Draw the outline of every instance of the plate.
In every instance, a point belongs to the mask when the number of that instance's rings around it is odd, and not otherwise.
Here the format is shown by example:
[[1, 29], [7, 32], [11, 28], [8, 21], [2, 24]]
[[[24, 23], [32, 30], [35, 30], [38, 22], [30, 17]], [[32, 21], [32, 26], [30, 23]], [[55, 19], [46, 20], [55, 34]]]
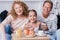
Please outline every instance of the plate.
[[45, 34], [40, 34], [36, 33], [37, 36], [48, 36]]

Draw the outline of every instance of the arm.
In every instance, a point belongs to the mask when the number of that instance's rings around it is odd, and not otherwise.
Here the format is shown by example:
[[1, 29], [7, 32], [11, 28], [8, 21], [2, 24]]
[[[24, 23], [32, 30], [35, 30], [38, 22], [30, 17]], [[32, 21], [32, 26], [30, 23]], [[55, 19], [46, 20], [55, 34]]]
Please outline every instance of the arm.
[[54, 19], [49, 21], [48, 23], [47, 21], [47, 25], [49, 30], [48, 29], [49, 34], [50, 34], [54, 33], [57, 29], [57, 17], [54, 17]]
[[6, 40], [6, 39], [5, 35], [6, 37], [5, 32], [4, 25], [2, 24], [0, 24], [0, 30], [1, 34], [0, 34], [2, 38], [0, 39], [5, 40]]
[[3, 36], [7, 36], [5, 34], [4, 25], [0, 24], [1, 28], [0, 26], [0, 30], [1, 34], [0, 35], [2, 35], [2, 40], [6, 40], [6, 37]]
[[25, 24], [24, 29], [24, 30], [28, 30], [28, 28], [29, 28], [27, 24]]
[[5, 29], [4, 30], [5, 25], [11, 22], [11, 18], [10, 15], [0, 24], [0, 26], [1, 24], [0, 29], [2, 35], [2, 39], [5, 40], [6, 40]]

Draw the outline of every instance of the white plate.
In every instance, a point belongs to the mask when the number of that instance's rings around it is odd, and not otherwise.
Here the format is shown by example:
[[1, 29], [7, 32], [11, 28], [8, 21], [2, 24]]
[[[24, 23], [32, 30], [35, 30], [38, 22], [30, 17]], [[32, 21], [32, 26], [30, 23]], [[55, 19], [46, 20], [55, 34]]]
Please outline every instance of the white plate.
[[37, 36], [48, 36], [45, 34], [40, 34], [36, 33]]

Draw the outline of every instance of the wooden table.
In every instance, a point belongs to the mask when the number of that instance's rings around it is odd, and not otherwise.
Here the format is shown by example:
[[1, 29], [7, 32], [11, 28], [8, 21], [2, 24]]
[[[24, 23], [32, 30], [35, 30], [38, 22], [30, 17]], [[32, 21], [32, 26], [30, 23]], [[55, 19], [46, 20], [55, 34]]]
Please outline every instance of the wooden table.
[[12, 35], [12, 40], [49, 40], [51, 39], [47, 36], [43, 36], [37, 37], [39, 36], [31, 37], [18, 37], [20, 38], [13, 36]]

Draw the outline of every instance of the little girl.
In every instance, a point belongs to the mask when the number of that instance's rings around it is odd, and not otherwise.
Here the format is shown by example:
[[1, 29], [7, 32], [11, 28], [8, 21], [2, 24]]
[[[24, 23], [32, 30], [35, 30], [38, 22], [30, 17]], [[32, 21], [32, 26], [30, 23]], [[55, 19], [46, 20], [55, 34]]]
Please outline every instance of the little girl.
[[24, 31], [26, 35], [33, 35], [38, 32], [41, 22], [37, 21], [37, 12], [34, 10], [29, 10], [28, 16], [29, 22], [25, 25], [24, 30], [26, 31]]

